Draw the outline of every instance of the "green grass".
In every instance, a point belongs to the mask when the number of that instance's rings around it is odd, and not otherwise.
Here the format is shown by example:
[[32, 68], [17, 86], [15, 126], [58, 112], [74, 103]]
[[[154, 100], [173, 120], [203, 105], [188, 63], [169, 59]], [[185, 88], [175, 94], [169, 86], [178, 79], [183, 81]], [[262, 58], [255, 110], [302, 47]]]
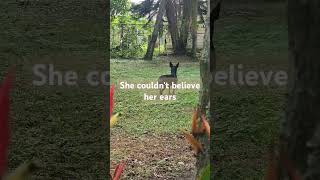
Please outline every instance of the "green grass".
[[[161, 61], [153, 62], [145, 61], [111, 60], [111, 81], [116, 84], [115, 100], [116, 99], [115, 111], [122, 113], [120, 124], [115, 128], [120, 128], [125, 131], [132, 134], [137, 135], [147, 132], [150, 132], [158, 134], [169, 133], [177, 133], [182, 129], [190, 128], [192, 108], [196, 106], [198, 99], [198, 94], [197, 90], [176, 90], [177, 101], [162, 101], [158, 100], [152, 101], [148, 101], [144, 100], [144, 93], [151, 95], [159, 95], [159, 90], [138, 90], [140, 89], [129, 90], [119, 89], [120, 82], [125, 81], [136, 84], [139, 83], [157, 82], [159, 76], [165, 74], [169, 74], [169, 62], [165, 61]], [[199, 65], [195, 63], [190, 63], [180, 62], [180, 65], [178, 69], [178, 78], [180, 82], [185, 81], [191, 83], [199, 83]], [[168, 90], [166, 90], [164, 94], [168, 94]]]
[[275, 140], [279, 133], [280, 121], [283, 117], [284, 107], [284, 89], [274, 88], [276, 89], [261, 87], [255, 88], [226, 88], [222, 90], [216, 90], [215, 102], [216, 112], [218, 118], [215, 123], [214, 132], [214, 137], [212, 142], [211, 151], [215, 161], [214, 170], [215, 176], [219, 179], [261, 179], [267, 164], [267, 148], [273, 140]]
[[[216, 179], [251, 179], [255, 180], [263, 178], [267, 164], [267, 157], [268, 147], [279, 135], [280, 121], [284, 117], [286, 88], [274, 86], [241, 87], [237, 86], [228, 86], [224, 87], [216, 87], [214, 106], [218, 117], [215, 123], [214, 132], [214, 137], [212, 141], [211, 151], [215, 161], [213, 167]], [[231, 4], [225, 3], [221, 19], [217, 20], [216, 44], [218, 59], [218, 70], [225, 69], [231, 64], [243, 64], [245, 70], [272, 71], [283, 70], [287, 70], [287, 30], [285, 14], [285, 5], [280, 3], [268, 4], [269, 3]]]
[[229, 4], [227, 3], [223, 5], [221, 17], [216, 23], [216, 33], [215, 38], [217, 54], [226, 58], [226, 59], [234, 57], [252, 59], [254, 59], [246, 62], [249, 63], [271, 64], [273, 63], [280, 64], [286, 61], [276, 62], [272, 60], [286, 58], [286, 53], [288, 45], [286, 17], [285, 12], [285, 3], [253, 3], [243, 4], [239, 3]]
[[12, 92], [11, 123], [12, 130], [9, 154], [9, 172], [25, 161], [36, 159], [40, 161], [42, 168], [31, 179], [105, 179], [108, 173], [107, 156], [108, 143], [106, 129], [102, 127], [103, 101], [103, 93], [102, 88], [92, 87], [81, 85], [79, 87], [51, 86], [36, 87], [32, 85], [32, 65], [38, 63], [53, 63], [58, 70], [72, 70], [81, 74], [97, 68], [103, 69], [105, 65], [105, 45], [107, 36], [103, 26], [105, 8], [97, 1], [83, 1], [79, 0], [63, 1], [23, 1], [31, 4], [23, 4], [18, 1], [5, 0], [0, 2], [1, 11], [0, 16], [1, 23], [0, 30], [0, 56], [1, 60], [0, 67], [1, 81], [4, 74], [11, 65], [17, 65], [16, 79], [14, 88]]
[[[273, 87], [242, 87], [226, 86], [224, 87], [216, 87], [215, 91], [214, 104], [218, 118], [216, 123], [212, 145], [212, 152], [215, 159], [214, 165], [215, 175], [221, 179], [235, 179], [233, 178], [245, 179], [249, 177], [253, 179], [262, 179], [266, 162], [266, 158], [267, 148], [271, 141], [277, 137], [280, 124], [280, 120], [283, 116], [284, 108], [284, 98], [285, 88]], [[156, 101], [147, 101], [143, 100], [143, 93], [154, 94], [158, 94], [158, 91], [152, 90], [123, 90], [116, 88], [116, 104], [115, 112], [122, 112], [119, 124], [115, 127], [115, 131], [121, 132], [125, 132], [131, 136], [139, 136], [146, 133], [150, 133], [158, 135], [167, 133], [172, 134], [178, 134], [180, 129], [190, 129], [191, 123], [191, 114], [192, 108], [198, 103], [198, 95], [197, 91], [190, 91], [178, 90], [177, 93], [178, 100], [166, 102]], [[111, 72], [112, 80], [118, 88], [121, 81], [126, 81], [129, 83], [146, 82], [155, 81], [159, 75], [164, 74], [168, 69], [168, 61], [162, 61], [153, 62], [145, 61], [111, 60], [112, 71]], [[183, 62], [178, 72], [179, 81], [199, 82], [199, 66], [197, 62], [189, 63]]]

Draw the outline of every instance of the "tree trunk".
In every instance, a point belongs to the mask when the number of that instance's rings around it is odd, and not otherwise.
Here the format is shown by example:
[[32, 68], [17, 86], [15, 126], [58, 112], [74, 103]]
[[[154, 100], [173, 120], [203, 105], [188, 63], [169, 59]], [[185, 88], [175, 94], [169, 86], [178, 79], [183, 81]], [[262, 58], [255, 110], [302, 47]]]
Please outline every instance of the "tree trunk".
[[152, 36], [149, 42], [148, 46], [147, 51], [144, 57], [145, 60], [152, 60], [153, 56], [153, 55], [155, 44], [157, 40], [158, 36], [162, 21], [162, 18], [164, 14], [166, 7], [166, 1], [168, 0], [161, 0], [159, 7], [159, 9], [153, 31]]
[[[210, 24], [215, 23], [213, 22], [219, 18], [217, 17], [211, 17], [212, 13], [210, 13], [210, 8], [214, 2], [210, 1], [208, 3], [208, 11], [206, 19], [206, 25], [204, 41], [204, 46], [202, 56], [200, 60], [200, 72], [202, 83], [202, 89], [200, 93], [200, 101], [199, 106], [201, 113], [207, 115], [207, 107], [209, 104], [209, 118], [208, 116], [210, 126], [213, 127], [214, 114], [213, 107], [213, 82], [214, 69], [211, 68], [215, 66], [215, 54], [214, 49], [211, 45], [210, 39], [213, 33], [213, 29], [210, 29]], [[205, 152], [201, 154], [197, 157], [197, 161], [196, 165], [197, 169], [197, 177], [201, 172], [206, 166], [210, 165], [210, 160], [212, 163], [212, 159], [210, 157], [210, 142], [206, 136], [197, 137], [204, 146]], [[212, 11], [217, 11], [216, 14], [219, 14], [220, 6], [215, 6]], [[211, 172], [211, 180], [213, 176]], [[212, 138], [211, 139], [212, 142]]]
[[304, 179], [311, 180], [320, 179], [320, 93], [320, 61], [319, 57], [320, 47], [320, 2], [317, 0], [302, 1], [298, 0], [290, 0], [288, 3], [288, 20], [289, 42], [290, 77], [289, 90], [287, 111], [286, 116], [286, 120], [283, 125], [282, 132], [282, 141], [286, 142], [285, 145], [291, 160], [296, 167], [298, 171]]
[[193, 2], [191, 2], [196, 0], [184, 0], [183, 7], [183, 15], [181, 24], [180, 35], [180, 39], [181, 47], [183, 51], [186, 51], [188, 37], [191, 25], [192, 9]]
[[171, 0], [167, 0], [166, 7], [166, 14], [168, 21], [169, 30], [171, 37], [172, 41], [172, 45], [174, 52], [174, 53], [178, 55], [183, 53], [183, 50], [180, 43], [179, 38], [179, 34], [177, 22], [177, 12], [176, 8], [175, 1]]
[[182, 12], [181, 14], [182, 11], [181, 6], [181, 1], [184, 1], [182, 0], [178, 0], [178, 6], [179, 4], [178, 9], [178, 17], [181, 17]]
[[211, 52], [210, 59], [211, 63], [210, 64], [210, 69], [212, 73], [216, 66], [216, 57], [214, 43], [214, 32], [215, 26], [214, 22], [219, 19], [221, 6], [221, 0], [211, 0], [213, 9], [211, 9], [210, 14], [210, 22], [213, 22], [211, 23], [210, 24], [210, 54]]
[[[210, 14], [210, 52], [209, 73], [210, 78], [209, 97], [209, 114], [210, 128], [211, 126], [214, 132], [215, 124], [218, 120], [216, 117], [214, 107], [213, 100], [214, 102], [214, 77], [216, 69], [216, 54], [214, 44], [214, 27], [215, 21], [219, 19], [221, 3], [221, 0], [211, 0], [210, 3], [210, 7], [208, 7]], [[211, 169], [211, 178], [212, 180], [214, 176], [213, 172], [213, 169]], [[214, 162], [213, 156], [210, 156], [210, 162]], [[214, 138], [211, 138], [211, 140], [210, 144], [214, 144]], [[211, 146], [211, 148], [214, 147], [215, 146]], [[210, 152], [212, 152], [212, 151], [210, 148]]]
[[197, 37], [198, 23], [197, 19], [198, 13], [198, 0], [192, 0], [192, 56], [195, 57], [196, 57], [197, 49]]
[[[214, 119], [213, 98], [213, 83], [214, 85], [213, 78], [215, 69], [216, 59], [215, 53], [213, 45], [213, 35], [214, 29], [210, 29], [215, 26], [211, 25], [219, 18], [220, 8], [220, 1], [217, 5], [216, 1], [208, 1], [208, 11], [206, 19], [206, 25], [204, 41], [204, 45], [202, 57], [200, 60], [200, 72], [202, 83], [202, 89], [200, 93], [200, 102], [199, 107], [202, 114], [208, 115], [210, 127], [214, 127], [213, 123]], [[201, 171], [213, 161], [212, 156], [210, 158], [210, 145], [213, 140], [210, 137], [211, 142], [204, 136], [200, 136], [202, 137], [198, 137], [201, 143], [204, 144], [205, 152], [197, 157], [197, 161], [196, 165], [197, 169], [197, 177]], [[207, 114], [207, 106], [209, 106], [209, 114]], [[211, 172], [211, 179], [213, 179], [213, 175]], [[210, 9], [214, 4], [214, 8]]]

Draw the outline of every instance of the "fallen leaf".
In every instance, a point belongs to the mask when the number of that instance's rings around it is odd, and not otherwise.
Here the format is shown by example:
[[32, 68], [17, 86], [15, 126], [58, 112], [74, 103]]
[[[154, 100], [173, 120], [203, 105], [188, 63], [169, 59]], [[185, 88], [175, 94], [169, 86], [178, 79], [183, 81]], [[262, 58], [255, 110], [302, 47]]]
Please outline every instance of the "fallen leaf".
[[115, 170], [114, 173], [114, 178], [113, 176], [112, 180], [119, 180], [122, 173], [125, 167], [125, 163], [123, 162], [121, 162], [121, 163], [117, 165]]

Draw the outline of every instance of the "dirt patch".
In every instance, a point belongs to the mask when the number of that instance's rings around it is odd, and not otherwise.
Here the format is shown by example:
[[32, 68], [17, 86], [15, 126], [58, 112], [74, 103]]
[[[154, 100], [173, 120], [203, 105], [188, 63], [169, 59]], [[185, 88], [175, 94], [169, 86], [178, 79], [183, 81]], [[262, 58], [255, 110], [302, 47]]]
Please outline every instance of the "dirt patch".
[[122, 160], [126, 162], [126, 167], [122, 178], [125, 179], [166, 179], [194, 179], [193, 175], [195, 171], [195, 158], [189, 146], [185, 141], [183, 137], [179, 135], [158, 135], [148, 134], [138, 137], [134, 137], [123, 132], [112, 131], [111, 136], [111, 171], [113, 172], [114, 167]]

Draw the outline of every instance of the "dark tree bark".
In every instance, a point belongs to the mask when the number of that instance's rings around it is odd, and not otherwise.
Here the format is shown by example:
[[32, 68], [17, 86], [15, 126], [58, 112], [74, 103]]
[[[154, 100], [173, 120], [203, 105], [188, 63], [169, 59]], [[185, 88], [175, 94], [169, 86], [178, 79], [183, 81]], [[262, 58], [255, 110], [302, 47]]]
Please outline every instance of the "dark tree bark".
[[174, 0], [167, 0], [166, 7], [166, 15], [168, 20], [168, 24], [169, 30], [171, 36], [173, 49], [175, 54], [180, 55], [178, 54], [183, 54], [183, 50], [181, 46], [181, 44], [179, 40], [179, 34], [177, 20], [177, 13], [176, 4]]
[[186, 52], [187, 43], [188, 37], [190, 31], [192, 16], [192, 9], [193, 2], [191, 2], [196, 0], [184, 0], [183, 3], [183, 14], [180, 31], [180, 39], [181, 47], [182, 51]]
[[[202, 87], [206, 87], [203, 91], [201, 96], [200, 101], [202, 105], [200, 106], [204, 111], [207, 105], [209, 105], [209, 110], [208, 117], [210, 125], [210, 126], [214, 128], [214, 123], [216, 123], [217, 119], [215, 118], [214, 105], [213, 103], [214, 99], [214, 90], [213, 92], [214, 84], [214, 75], [216, 68], [216, 54], [214, 46], [214, 37], [213, 39], [214, 31], [214, 25], [215, 21], [219, 19], [220, 10], [221, 4], [221, 0], [211, 0], [208, 4], [208, 12], [209, 16], [207, 21], [210, 21], [210, 25], [208, 22], [206, 27], [210, 27], [210, 29], [206, 28], [205, 41], [206, 43], [204, 47], [208, 51], [205, 53], [209, 55], [203, 57], [202, 59], [206, 58], [208, 62], [201, 62], [200, 60], [200, 70], [205, 72], [201, 73], [202, 78], [202, 82], [204, 82], [207, 84]], [[208, 156], [205, 158], [210, 159], [209, 161], [211, 164], [210, 168], [212, 168], [213, 156]], [[213, 141], [215, 140], [211, 136], [209, 144], [214, 144]], [[214, 177], [213, 173], [211, 173], [211, 179], [215, 178]], [[209, 146], [210, 148], [208, 152], [210, 152], [212, 147], [215, 147], [213, 146]], [[210, 39], [210, 41], [208, 40], [206, 39]], [[212, 170], [210, 171], [213, 172]]]
[[[199, 102], [199, 115], [203, 114], [206, 115], [208, 103], [209, 103], [209, 73], [208, 69], [209, 65], [210, 52], [210, 46], [209, 35], [210, 37], [209, 21], [210, 19], [208, 14], [206, 18], [206, 24], [204, 41], [204, 45], [202, 53], [202, 57], [200, 59], [200, 71], [201, 81], [202, 87], [200, 91]], [[196, 169], [197, 167], [197, 176], [198, 178], [200, 174], [203, 169], [209, 164], [210, 164], [210, 141], [209, 141], [207, 136], [205, 135], [198, 135], [197, 138], [203, 145], [204, 149], [204, 152], [203, 152], [197, 156]]]
[[211, 61], [210, 66], [211, 71], [212, 73], [215, 68], [216, 64], [215, 59], [216, 59], [215, 55], [214, 38], [214, 23], [218, 18], [219, 20], [221, 5], [221, 0], [211, 0], [213, 9], [211, 9], [210, 14], [210, 22], [213, 22], [211, 23], [210, 24], [210, 50], [211, 54], [210, 59], [212, 62]]
[[159, 7], [159, 9], [153, 31], [152, 36], [148, 44], [147, 52], [146, 53], [144, 57], [145, 60], [152, 60], [153, 56], [153, 55], [155, 44], [157, 40], [159, 32], [162, 22], [162, 18], [166, 9], [167, 0], [161, 0]]
[[[216, 54], [214, 44], [214, 39], [215, 21], [219, 20], [221, 5], [221, 0], [210, 0], [210, 7], [208, 7], [210, 15], [210, 48], [209, 69], [209, 75], [210, 79], [208, 84], [210, 84], [209, 91], [209, 120], [210, 125], [214, 131], [216, 121], [218, 120], [215, 115], [214, 104], [213, 105], [214, 97], [214, 76], [216, 69]], [[213, 169], [212, 167], [211, 169], [211, 179], [213, 179], [214, 178]], [[210, 144], [214, 144], [214, 139], [212, 136]], [[210, 156], [210, 162], [214, 162], [213, 156]], [[214, 147], [215, 146], [211, 146], [210, 149]]]
[[302, 1], [298, 0], [290, 0], [288, 3], [288, 19], [289, 41], [290, 79], [287, 111], [286, 115], [286, 119], [283, 125], [282, 134], [282, 142], [287, 143], [283, 146], [288, 150], [289, 157], [303, 178], [307, 180], [313, 180], [320, 179], [320, 61], [319, 57], [320, 47], [320, 2], [317, 0]]
[[[215, 14], [219, 14], [220, 9], [220, 5], [218, 6], [212, 1], [208, 1], [208, 11], [206, 19], [206, 27], [204, 41], [204, 45], [202, 57], [200, 60], [200, 72], [202, 84], [202, 88], [200, 94], [200, 99], [199, 108], [202, 114], [208, 115], [209, 122], [211, 127], [214, 127], [213, 124], [214, 117], [213, 104], [212, 105], [213, 99], [213, 78], [214, 72], [215, 62], [215, 55], [214, 48], [212, 48], [210, 40], [214, 30], [209, 28], [213, 27], [209, 24], [213, 24], [217, 20], [219, 16], [211, 17], [212, 13], [209, 13], [211, 5], [215, 5], [212, 11], [215, 11]], [[202, 169], [212, 162], [210, 156], [210, 142], [206, 136], [197, 137], [204, 146], [205, 148], [205, 152], [201, 154], [197, 157], [197, 161], [196, 165], [197, 169], [197, 174], [198, 176]], [[207, 108], [209, 105], [209, 114], [207, 114]], [[211, 174], [211, 180], [213, 177], [212, 172]], [[212, 138], [211, 139], [212, 142]]]
[[192, 3], [192, 56], [195, 57], [196, 57], [197, 49], [197, 39], [198, 23], [197, 19], [198, 13], [198, 0], [193, 0]]

